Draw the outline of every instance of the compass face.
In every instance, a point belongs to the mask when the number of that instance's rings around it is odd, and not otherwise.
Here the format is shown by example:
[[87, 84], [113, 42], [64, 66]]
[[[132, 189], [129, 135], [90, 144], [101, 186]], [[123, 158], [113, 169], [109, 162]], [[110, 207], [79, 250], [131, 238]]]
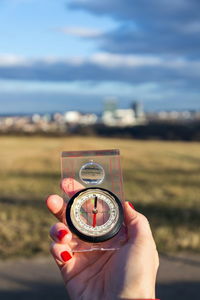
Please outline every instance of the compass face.
[[96, 243], [105, 241], [111, 238], [118, 233], [121, 227], [123, 220], [123, 209], [120, 200], [114, 194], [109, 191], [105, 189], [99, 188], [90, 188], [92, 187], [82, 190], [75, 194], [69, 202], [67, 208], [66, 213], [66, 217], [68, 225], [72, 232], [76, 234], [79, 238], [85, 241], [90, 242]]

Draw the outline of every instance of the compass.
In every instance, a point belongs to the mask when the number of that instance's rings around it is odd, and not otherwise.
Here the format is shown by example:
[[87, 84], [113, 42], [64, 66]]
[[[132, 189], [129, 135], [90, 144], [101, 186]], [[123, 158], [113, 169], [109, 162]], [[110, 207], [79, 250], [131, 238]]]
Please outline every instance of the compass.
[[121, 202], [115, 194], [108, 190], [103, 188], [97, 187], [91, 187], [80, 190], [72, 197], [68, 203], [66, 211], [66, 217], [67, 223], [71, 231], [76, 235], [82, 240], [92, 243], [96, 243], [103, 242], [110, 239], [116, 235], [119, 231], [122, 225], [124, 217], [123, 216], [123, 208]]

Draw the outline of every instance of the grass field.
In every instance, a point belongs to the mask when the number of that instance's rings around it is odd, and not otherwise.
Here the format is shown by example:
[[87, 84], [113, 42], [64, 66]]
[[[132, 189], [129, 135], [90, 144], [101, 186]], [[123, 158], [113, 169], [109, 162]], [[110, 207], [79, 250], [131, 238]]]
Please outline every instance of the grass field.
[[15, 256], [29, 256], [41, 253], [47, 253], [49, 244], [48, 233], [49, 227], [56, 221], [48, 212], [45, 206], [45, 199], [48, 194], [55, 193], [60, 193], [59, 187], [60, 177], [60, 152], [64, 150], [78, 150], [99, 149], [120, 148], [122, 156], [122, 162], [124, 178], [124, 184], [126, 199], [133, 202], [137, 210], [143, 213], [149, 218], [158, 247], [161, 252], [200, 251], [200, 144], [196, 143], [149, 141], [139, 141], [105, 138], [81, 137], [51, 138], [28, 137], [0, 137], [0, 258]]

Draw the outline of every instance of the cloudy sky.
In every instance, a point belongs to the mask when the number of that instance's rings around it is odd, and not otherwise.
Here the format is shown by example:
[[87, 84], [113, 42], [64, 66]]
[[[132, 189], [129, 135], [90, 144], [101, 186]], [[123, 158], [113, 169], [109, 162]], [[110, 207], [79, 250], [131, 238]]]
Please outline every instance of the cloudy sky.
[[133, 100], [138, 100], [142, 101], [146, 110], [179, 109], [200, 109], [200, 0], [194, 0], [59, 0], [0, 0], [0, 113], [37, 112], [44, 112], [61, 111], [69, 109], [79, 109], [83, 111], [98, 111], [102, 110], [104, 99], [116, 98], [120, 107], [128, 107]]

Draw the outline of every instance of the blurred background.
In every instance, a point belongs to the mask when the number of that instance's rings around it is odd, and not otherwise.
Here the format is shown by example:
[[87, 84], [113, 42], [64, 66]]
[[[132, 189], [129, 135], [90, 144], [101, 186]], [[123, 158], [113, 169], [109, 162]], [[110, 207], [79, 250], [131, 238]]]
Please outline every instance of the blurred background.
[[49, 254], [49, 228], [56, 221], [47, 211], [44, 200], [48, 194], [59, 193], [60, 171], [60, 153], [64, 150], [81, 150], [119, 148], [121, 151], [125, 193], [127, 200], [132, 201], [137, 210], [146, 215], [150, 221], [161, 259], [161, 264], [158, 276], [157, 296], [164, 300], [172, 300], [199, 299], [200, 289], [200, 107], [200, 38], [200, 2], [195, 0], [100, 0], [0, 0], [0, 298], [5, 300], [18, 299], [66, 299], [66, 294], [59, 273]]

